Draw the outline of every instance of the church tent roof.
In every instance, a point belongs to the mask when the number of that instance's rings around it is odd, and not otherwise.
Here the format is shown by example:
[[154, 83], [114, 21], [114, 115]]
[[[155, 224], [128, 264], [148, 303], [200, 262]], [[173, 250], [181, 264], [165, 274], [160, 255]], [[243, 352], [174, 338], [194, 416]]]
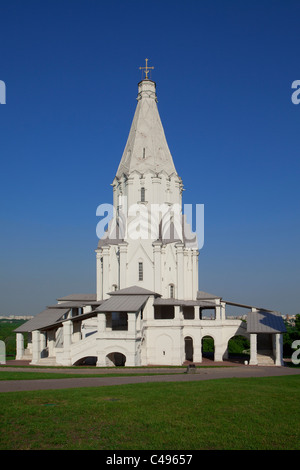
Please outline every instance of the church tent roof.
[[152, 80], [144, 79], [138, 85], [138, 101], [126, 145], [116, 175], [118, 179], [124, 175], [128, 176], [132, 172], [137, 171], [143, 175], [147, 170], [156, 173], [163, 171], [169, 176], [177, 173], [174, 164], [166, 139], [157, 106], [156, 85]]

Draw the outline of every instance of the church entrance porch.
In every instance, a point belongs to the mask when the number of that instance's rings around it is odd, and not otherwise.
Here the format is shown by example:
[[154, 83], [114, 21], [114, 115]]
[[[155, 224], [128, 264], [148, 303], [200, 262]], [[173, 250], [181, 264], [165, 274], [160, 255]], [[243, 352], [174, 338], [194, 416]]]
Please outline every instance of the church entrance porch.
[[257, 335], [257, 360], [258, 364], [263, 365], [275, 365], [276, 347], [274, 339], [274, 335], [263, 333]]

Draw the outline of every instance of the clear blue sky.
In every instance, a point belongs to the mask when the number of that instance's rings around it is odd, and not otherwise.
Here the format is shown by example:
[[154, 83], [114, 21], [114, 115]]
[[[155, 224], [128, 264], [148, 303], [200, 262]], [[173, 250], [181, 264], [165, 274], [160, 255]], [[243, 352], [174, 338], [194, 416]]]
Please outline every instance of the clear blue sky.
[[300, 253], [299, 183], [300, 179], [300, 106], [291, 103], [292, 82], [300, 78], [299, 40], [300, 2], [291, 0], [209, 0], [108, 0], [1, 0], [0, 77], [7, 86], [7, 105], [0, 105], [1, 206], [0, 213], [0, 314], [36, 314], [63, 295], [95, 292], [96, 209], [99, 204], [112, 201], [112, 182], [124, 148], [136, 105], [137, 87], [145, 57], [155, 68], [151, 78], [157, 82], [158, 106], [175, 166], [185, 185], [184, 202], [205, 204], [205, 243], [199, 257], [200, 289], [220, 295], [224, 298], [278, 310], [292, 314], [300, 312], [298, 301]]

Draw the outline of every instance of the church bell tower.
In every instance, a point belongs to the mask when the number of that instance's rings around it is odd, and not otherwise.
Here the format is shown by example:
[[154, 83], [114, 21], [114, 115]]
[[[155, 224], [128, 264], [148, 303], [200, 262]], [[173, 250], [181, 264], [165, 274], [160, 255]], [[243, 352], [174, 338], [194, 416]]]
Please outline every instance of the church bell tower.
[[182, 228], [187, 226], [182, 211], [182, 181], [177, 172], [167, 142], [157, 106], [156, 83], [148, 78], [150, 68], [146, 58], [146, 67], [142, 67], [146, 76], [138, 85], [137, 105], [122, 157], [112, 184], [114, 216], [104, 236], [100, 239], [96, 250], [97, 260], [97, 300], [107, 299], [109, 292], [132, 286], [139, 286], [158, 293], [164, 298], [187, 299], [196, 299], [198, 287], [198, 251], [196, 242], [188, 247]]

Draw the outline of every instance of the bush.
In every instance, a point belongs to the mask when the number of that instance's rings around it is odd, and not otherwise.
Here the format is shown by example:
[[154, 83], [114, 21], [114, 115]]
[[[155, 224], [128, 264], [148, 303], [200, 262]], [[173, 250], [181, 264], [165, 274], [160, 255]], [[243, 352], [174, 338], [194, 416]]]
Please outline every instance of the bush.
[[248, 339], [242, 336], [235, 336], [229, 340], [228, 345], [228, 350], [229, 354], [242, 354], [250, 349], [250, 343]]

